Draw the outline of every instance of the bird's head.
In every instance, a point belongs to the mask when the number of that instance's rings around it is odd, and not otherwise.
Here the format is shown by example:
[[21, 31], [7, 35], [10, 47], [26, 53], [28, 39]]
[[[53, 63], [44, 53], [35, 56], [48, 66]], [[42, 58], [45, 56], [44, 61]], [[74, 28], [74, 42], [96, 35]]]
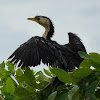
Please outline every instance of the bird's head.
[[50, 27], [50, 23], [51, 21], [48, 17], [42, 16], [36, 16], [33, 18], [26, 18], [29, 20], [35, 21], [36, 22], [45, 28], [46, 28]]
[[54, 32], [54, 27], [51, 21], [48, 17], [42, 16], [36, 16], [33, 18], [28, 18], [26, 19], [31, 20], [36, 22], [45, 28], [45, 33], [43, 35], [44, 38], [46, 38], [50, 39], [52, 36]]

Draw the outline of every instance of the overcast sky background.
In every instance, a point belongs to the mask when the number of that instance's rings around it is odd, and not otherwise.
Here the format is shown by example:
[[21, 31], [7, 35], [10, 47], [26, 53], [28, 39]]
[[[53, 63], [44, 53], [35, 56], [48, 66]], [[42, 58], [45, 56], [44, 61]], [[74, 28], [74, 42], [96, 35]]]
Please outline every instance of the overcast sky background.
[[64, 44], [68, 43], [68, 37], [67, 33], [70, 32], [76, 33], [82, 40], [86, 48], [87, 52], [96, 52], [100, 53], [100, 0], [0, 0], [0, 64], [3, 60], [6, 61], [7, 61], [7, 59], [18, 46], [26, 41], [33, 36], [39, 35], [37, 36], [42, 36], [44, 30], [45, 29], [38, 24], [34, 22], [27, 20], [28, 17], [33, 17], [37, 15], [41, 15], [49, 17], [53, 22], [55, 27], [55, 34], [52, 39], [53, 40], [57, 41], [60, 44]]

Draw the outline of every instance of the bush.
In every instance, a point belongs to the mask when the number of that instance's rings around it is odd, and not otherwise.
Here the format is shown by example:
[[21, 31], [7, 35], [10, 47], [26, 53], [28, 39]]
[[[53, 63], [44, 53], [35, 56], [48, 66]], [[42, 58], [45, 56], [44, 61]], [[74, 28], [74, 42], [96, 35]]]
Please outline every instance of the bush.
[[[79, 52], [80, 56], [85, 59], [84, 60], [80, 65], [80, 67], [79, 69], [75, 69], [71, 72], [67, 72], [61, 69], [53, 68], [49, 67], [49, 70], [44, 69], [44, 73], [42, 71], [36, 72], [28, 67], [23, 69], [22, 68], [18, 68], [14, 65], [8, 61], [7, 63], [3, 62], [0, 65], [0, 89], [1, 91], [0, 96], [1, 100], [100, 100], [100, 55], [97, 53], [91, 53], [87, 54], [84, 52]], [[51, 86], [50, 86], [47, 88], [45, 88], [50, 82], [55, 75], [59, 78], [59, 80], [65, 83], [65, 85], [61, 85], [56, 88], [58, 89], [56, 89]], [[8, 67], [6, 68], [5, 69], [5, 64]], [[44, 75], [45, 72], [46, 76]], [[92, 65], [92, 69], [91, 67]]]

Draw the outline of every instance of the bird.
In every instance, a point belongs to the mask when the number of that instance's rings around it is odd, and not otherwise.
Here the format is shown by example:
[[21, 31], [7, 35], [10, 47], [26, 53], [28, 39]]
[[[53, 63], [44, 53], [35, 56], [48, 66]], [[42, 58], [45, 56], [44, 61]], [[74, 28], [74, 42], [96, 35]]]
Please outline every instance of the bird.
[[84, 46], [79, 37], [73, 33], [70, 32], [68, 33], [69, 37], [69, 43], [67, 44], [61, 45], [55, 41], [51, 40], [51, 38], [54, 34], [54, 26], [50, 18], [49, 18], [45, 16], [36, 16], [33, 18], [26, 18], [29, 20], [34, 21], [39, 24], [46, 29], [42, 36], [36, 36], [32, 37], [27, 41], [19, 46], [11, 55], [8, 59], [9, 60], [14, 64], [18, 64], [18, 67], [29, 67], [33, 66], [34, 67], [41, 64], [41, 60], [42, 62], [42, 63], [55, 68], [61, 68], [67, 71], [71, 71], [71, 70], [76, 68], [74, 67], [79, 67], [80, 62], [83, 60], [78, 54], [78, 51], [86, 51]]

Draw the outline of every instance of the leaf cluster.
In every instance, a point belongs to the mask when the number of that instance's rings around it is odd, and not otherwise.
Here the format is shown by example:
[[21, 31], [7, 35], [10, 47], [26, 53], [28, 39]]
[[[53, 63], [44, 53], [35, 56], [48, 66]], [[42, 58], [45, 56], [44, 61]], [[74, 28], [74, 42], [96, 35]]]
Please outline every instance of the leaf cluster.
[[[1, 100], [42, 100], [100, 100], [100, 55], [97, 53], [90, 53], [88, 54], [84, 52], [79, 52], [79, 55], [84, 59], [83, 61], [80, 65], [79, 69], [73, 69], [73, 71], [71, 72], [67, 72], [62, 69], [54, 68], [49, 67], [49, 70], [44, 69], [44, 72], [41, 71], [37, 72], [36, 72], [28, 67], [24, 69], [20, 68], [18, 68], [14, 65], [8, 61], [7, 63], [3, 62], [0, 65], [0, 89], [1, 93], [0, 95]], [[55, 76], [57, 76], [59, 80], [66, 84], [65, 85], [61, 85], [56, 88], [47, 84], [50, 84]], [[7, 65], [7, 69], [6, 67]]]

